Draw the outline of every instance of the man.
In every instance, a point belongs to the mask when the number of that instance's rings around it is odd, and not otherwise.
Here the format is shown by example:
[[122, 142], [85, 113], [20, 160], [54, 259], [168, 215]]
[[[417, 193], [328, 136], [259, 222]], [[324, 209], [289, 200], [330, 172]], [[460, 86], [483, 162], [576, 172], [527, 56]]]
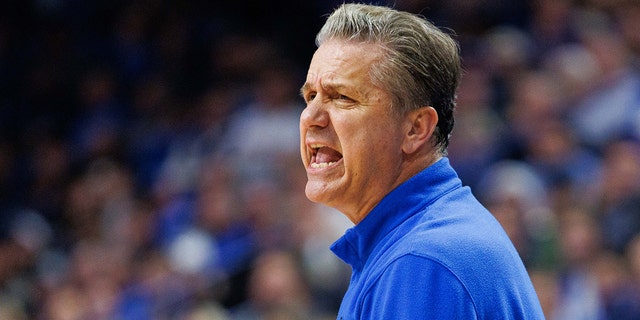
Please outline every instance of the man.
[[338, 319], [543, 319], [541, 308], [522, 262], [501, 226], [461, 183], [445, 155], [453, 122], [454, 99], [460, 72], [460, 62], [455, 41], [428, 22], [414, 15], [383, 7], [357, 4], [344, 4], [331, 15], [317, 36], [318, 48], [313, 57], [301, 93], [307, 104], [300, 118], [301, 154], [307, 174], [306, 196], [310, 199], [338, 209], [356, 224], [331, 247], [334, 253], [352, 266], [353, 274], [338, 315]]

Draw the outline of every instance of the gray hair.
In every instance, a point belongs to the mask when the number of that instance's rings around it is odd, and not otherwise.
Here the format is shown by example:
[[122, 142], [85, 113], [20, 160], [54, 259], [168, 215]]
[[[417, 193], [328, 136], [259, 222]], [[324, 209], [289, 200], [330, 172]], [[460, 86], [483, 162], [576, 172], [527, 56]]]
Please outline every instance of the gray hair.
[[357, 41], [355, 42], [379, 44], [384, 54], [380, 63], [372, 66], [370, 73], [373, 83], [389, 90], [392, 96], [392, 109], [401, 114], [428, 105], [436, 110], [439, 118], [435, 133], [436, 143], [445, 154], [454, 122], [453, 111], [455, 104], [455, 97], [461, 70], [458, 45], [455, 40], [422, 17], [411, 13], [398, 11], [387, 7], [359, 4], [343, 4], [332, 13], [316, 37], [317, 47], [327, 40]]

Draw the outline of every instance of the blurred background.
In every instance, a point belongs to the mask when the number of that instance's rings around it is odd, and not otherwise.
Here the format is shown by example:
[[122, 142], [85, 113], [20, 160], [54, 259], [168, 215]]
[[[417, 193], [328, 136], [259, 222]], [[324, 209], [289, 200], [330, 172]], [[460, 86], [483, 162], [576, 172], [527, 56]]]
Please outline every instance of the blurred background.
[[[306, 178], [298, 152], [298, 118], [304, 104], [297, 94], [314, 49], [314, 37], [328, 13], [343, 1], [248, 1], [11, 0], [0, 3], [0, 319], [334, 319], [351, 271], [327, 249], [351, 225], [339, 212], [307, 201], [303, 193]], [[640, 48], [640, 2], [633, 0], [533, 0], [529, 1], [400, 0], [372, 2], [422, 14], [460, 41], [464, 70], [449, 157], [462, 178], [505, 227], [527, 266], [548, 319], [640, 319], [640, 77], [638, 73]]]

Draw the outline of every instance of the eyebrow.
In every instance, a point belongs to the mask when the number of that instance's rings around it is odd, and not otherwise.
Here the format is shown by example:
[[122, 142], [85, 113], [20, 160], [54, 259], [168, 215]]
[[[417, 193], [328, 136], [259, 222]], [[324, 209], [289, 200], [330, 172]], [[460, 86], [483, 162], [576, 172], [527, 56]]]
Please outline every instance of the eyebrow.
[[[344, 88], [349, 87], [347, 85], [342, 83], [334, 82], [328, 81], [330, 82], [325, 83], [321, 83], [321, 87], [325, 90], [339, 91], [340, 90]], [[300, 92], [301, 95], [310, 90], [313, 85], [313, 84], [307, 82], [301, 87]]]
[[309, 90], [310, 90], [311, 84], [309, 82], [305, 82], [301, 88], [300, 89], [300, 94], [304, 99], [304, 93]]

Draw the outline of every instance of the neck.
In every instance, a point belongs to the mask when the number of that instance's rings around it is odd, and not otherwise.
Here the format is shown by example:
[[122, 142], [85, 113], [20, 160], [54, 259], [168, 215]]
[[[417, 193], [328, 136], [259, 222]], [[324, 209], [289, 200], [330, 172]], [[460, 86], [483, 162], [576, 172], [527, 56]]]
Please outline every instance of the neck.
[[341, 211], [355, 224], [357, 224], [365, 218], [368, 214], [388, 193], [423, 170], [432, 165], [443, 157], [442, 153], [432, 149], [430, 152], [421, 152], [411, 155], [405, 155], [405, 158], [401, 165], [400, 173], [394, 183], [389, 186], [387, 193], [383, 195], [378, 199], [369, 203], [366, 203], [355, 210], [350, 214], [346, 213], [350, 211]]

